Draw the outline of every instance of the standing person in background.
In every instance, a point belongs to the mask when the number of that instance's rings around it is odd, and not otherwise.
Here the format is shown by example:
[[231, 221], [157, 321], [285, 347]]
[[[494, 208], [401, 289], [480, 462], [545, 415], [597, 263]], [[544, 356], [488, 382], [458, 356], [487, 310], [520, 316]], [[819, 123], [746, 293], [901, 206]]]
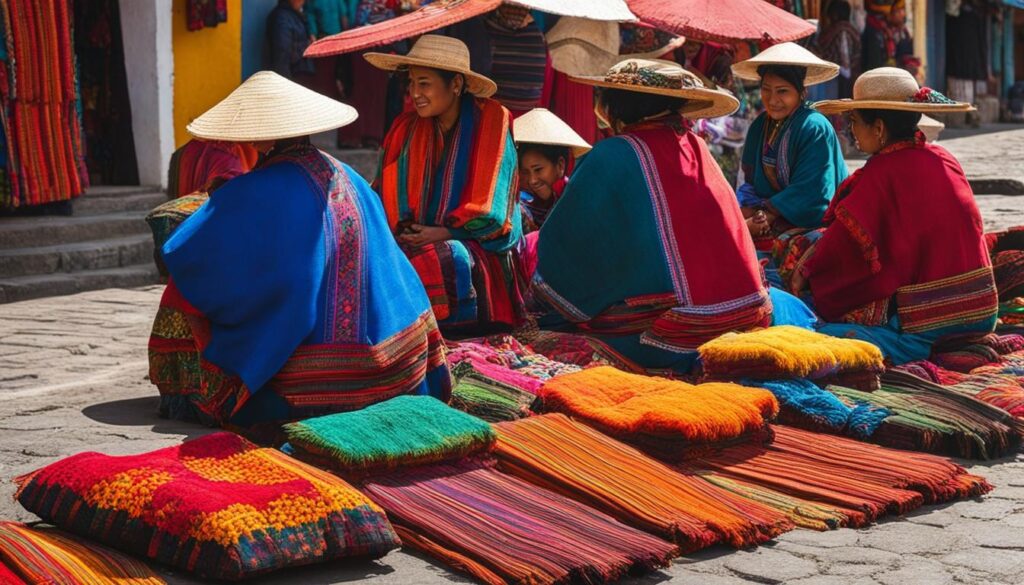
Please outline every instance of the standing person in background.
[[532, 17], [528, 8], [514, 5], [504, 4], [488, 15], [484, 22], [491, 39], [492, 53], [491, 76], [499, 86], [494, 98], [509, 110], [515, 118], [543, 104], [548, 57], [544, 34]]
[[270, 50], [270, 69], [288, 79], [295, 80], [313, 75], [315, 70], [312, 61], [302, 57], [312, 38], [307, 26], [306, 18], [302, 11], [306, 0], [279, 0], [278, 4], [269, 14], [267, 20], [267, 34]]
[[865, 7], [868, 12], [865, 28], [862, 37], [862, 66], [865, 71], [885, 66], [903, 68], [916, 77], [921, 61], [913, 55], [913, 41], [910, 33], [906, 26], [906, 11], [905, 0], [866, 0]]
[[860, 34], [850, 21], [851, 9], [849, 2], [845, 0], [834, 0], [828, 5], [827, 24], [818, 37], [818, 54], [825, 60], [840, 65], [839, 77], [828, 86], [836, 85], [836, 91], [830, 93], [835, 93], [835, 98], [842, 99], [851, 97], [854, 80], [859, 76], [862, 55]]

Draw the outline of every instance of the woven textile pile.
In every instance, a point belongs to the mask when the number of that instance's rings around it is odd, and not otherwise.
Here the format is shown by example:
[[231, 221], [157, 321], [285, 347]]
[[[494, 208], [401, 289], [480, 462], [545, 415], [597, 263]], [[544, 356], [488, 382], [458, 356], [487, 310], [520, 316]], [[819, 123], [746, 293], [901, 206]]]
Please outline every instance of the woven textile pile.
[[787, 380], [745, 380], [744, 385], [761, 387], [770, 391], [780, 402], [780, 412], [778, 422], [808, 430], [848, 435], [860, 439], [869, 438], [892, 412], [888, 409], [865, 402], [847, 404], [836, 395], [808, 380], [798, 378]]
[[[909, 373], [928, 381], [942, 385], [956, 392], [970, 396], [999, 408], [1017, 417], [1024, 417], [1024, 378], [1003, 373], [977, 373], [965, 374], [945, 369], [929, 361], [919, 361], [897, 367], [892, 369]], [[1013, 358], [1013, 354], [1005, 358], [1008, 364]], [[993, 366], [983, 366], [980, 370], [991, 368]]]
[[[924, 504], [932, 504], [985, 494], [992, 488], [983, 478], [969, 474], [961, 467], [943, 458], [926, 454], [897, 451], [836, 436], [819, 434], [784, 426], [777, 426], [775, 442], [767, 446], [748, 444], [732, 447], [710, 457], [680, 465], [680, 470], [690, 473], [708, 471], [730, 480], [778, 492], [838, 510], [846, 517], [848, 526], [863, 526], [887, 514], [904, 514]], [[737, 488], [740, 494], [746, 489]]]
[[878, 377], [884, 369], [882, 354], [878, 348], [864, 341], [836, 338], [793, 326], [779, 326], [743, 333], [726, 334], [699, 347], [704, 376], [710, 379], [736, 380], [740, 379], [773, 380], [801, 378], [808, 379], [820, 384], [837, 383], [870, 391], [878, 387]]
[[882, 388], [874, 392], [867, 392], [836, 386], [829, 387], [830, 391], [851, 404], [866, 404], [887, 409], [891, 413], [865, 440], [888, 447], [978, 459], [990, 459], [1014, 452], [1020, 444], [1023, 421], [1015, 418], [1005, 411], [960, 393], [904, 372], [890, 371], [883, 376]]
[[311, 463], [346, 473], [381, 473], [392, 469], [460, 458], [489, 448], [496, 438], [491, 426], [479, 419], [454, 409], [431, 396], [400, 396], [357, 411], [335, 414], [285, 425], [285, 432], [298, 457]]
[[0, 583], [7, 585], [65, 584], [114, 585], [164, 585], [164, 580], [160, 578], [144, 563], [103, 547], [94, 545], [52, 528], [33, 528], [14, 522], [0, 522]]
[[84, 452], [57, 462], [18, 479], [17, 499], [26, 509], [58, 527], [140, 557], [149, 558], [212, 579], [239, 579], [283, 568], [352, 556], [376, 558], [399, 546], [399, 541], [382, 510], [344, 481], [271, 449], [261, 449], [231, 433], [216, 433], [173, 447], [139, 455], [113, 456]]
[[72, 4], [67, 2], [37, 2], [33, 0], [1, 0], [0, 4], [7, 49], [7, 59], [0, 62], [0, 99], [4, 112], [2, 119], [7, 159], [0, 181], [0, 207], [35, 205], [68, 200], [81, 194], [89, 182], [85, 171], [82, 127], [77, 107], [78, 101], [72, 32]]
[[766, 541], [793, 527], [784, 514], [714, 487], [698, 477], [682, 474], [630, 447], [559, 414], [550, 414], [496, 425], [499, 440], [495, 451], [500, 469], [604, 511], [625, 523], [675, 542], [685, 553], [721, 542], [736, 547], [745, 547]]
[[679, 459], [696, 456], [726, 445], [750, 442], [766, 442], [771, 440], [771, 430], [768, 424], [778, 413], [778, 402], [769, 391], [726, 383], [712, 383], [693, 385], [678, 381], [627, 373], [608, 366], [602, 366], [556, 377], [546, 382], [539, 393], [544, 410], [562, 412], [612, 436], [637, 446], [644, 451], [663, 459]]
[[943, 368], [962, 373], [969, 373], [978, 368], [999, 364], [1006, 355], [1018, 352], [1024, 351], [1024, 336], [1017, 334], [991, 334], [967, 344], [960, 344], [953, 349], [946, 350], [936, 349], [932, 354], [930, 361]]

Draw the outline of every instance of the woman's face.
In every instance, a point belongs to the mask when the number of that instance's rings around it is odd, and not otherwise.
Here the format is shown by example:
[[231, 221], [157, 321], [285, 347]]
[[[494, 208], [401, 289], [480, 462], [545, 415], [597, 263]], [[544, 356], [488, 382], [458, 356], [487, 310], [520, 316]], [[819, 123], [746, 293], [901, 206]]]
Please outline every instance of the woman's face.
[[408, 72], [408, 88], [411, 99], [418, 115], [423, 118], [439, 116], [455, 106], [461, 92], [463, 81], [461, 76], [456, 76], [449, 85], [434, 68], [411, 66]]
[[848, 117], [848, 127], [853, 138], [855, 145], [858, 149], [866, 154], [871, 155], [877, 153], [884, 145], [883, 137], [884, 133], [884, 124], [879, 118], [871, 123], [866, 122], [858, 110], [852, 110]]
[[768, 116], [774, 120], [782, 120], [787, 118], [799, 107], [803, 100], [803, 94], [791, 83], [774, 74], [767, 74], [761, 80], [761, 97]]
[[520, 183], [533, 195], [543, 200], [548, 200], [554, 196], [553, 185], [565, 176], [565, 159], [559, 158], [558, 162], [553, 162], [538, 152], [529, 149], [519, 157], [519, 163]]

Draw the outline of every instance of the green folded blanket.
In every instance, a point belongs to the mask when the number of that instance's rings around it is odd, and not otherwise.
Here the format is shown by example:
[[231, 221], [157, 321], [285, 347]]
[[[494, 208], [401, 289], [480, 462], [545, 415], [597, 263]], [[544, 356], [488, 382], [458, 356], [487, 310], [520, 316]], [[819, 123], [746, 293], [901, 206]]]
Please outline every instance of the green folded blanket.
[[357, 411], [323, 416], [285, 425], [284, 429], [297, 458], [344, 472], [367, 472], [458, 459], [490, 448], [497, 437], [488, 423], [451, 407], [432, 397], [404, 395]]

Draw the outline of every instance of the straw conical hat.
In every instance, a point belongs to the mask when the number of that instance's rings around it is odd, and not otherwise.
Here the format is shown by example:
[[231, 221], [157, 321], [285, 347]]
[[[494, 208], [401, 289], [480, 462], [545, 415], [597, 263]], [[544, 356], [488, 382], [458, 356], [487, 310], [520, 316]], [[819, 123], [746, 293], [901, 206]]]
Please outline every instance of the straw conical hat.
[[536, 108], [514, 120], [513, 125], [513, 135], [516, 143], [520, 144], [529, 143], [569, 147], [574, 158], [578, 158], [591, 150], [591, 146], [560, 118], [545, 108]]
[[589, 85], [684, 98], [690, 101], [682, 111], [684, 116], [692, 119], [721, 117], [735, 112], [739, 106], [739, 101], [727, 90], [707, 88], [700, 78], [677, 63], [654, 59], [626, 59], [613, 66], [602, 76], [589, 76], [571, 77], [573, 81]]
[[835, 114], [857, 109], [885, 109], [926, 113], [933, 112], [953, 112], [970, 111], [974, 109], [970, 104], [953, 101], [942, 94], [929, 88], [921, 88], [912, 74], [903, 69], [891, 67], [882, 67], [867, 71], [858, 78], [853, 87], [853, 99], [828, 100], [817, 102], [813, 107], [824, 114]]
[[460, 73], [465, 76], [467, 92], [483, 98], [492, 96], [497, 90], [495, 82], [488, 78], [472, 71], [470, 67], [470, 54], [466, 45], [460, 40], [445, 36], [428, 34], [419, 38], [407, 55], [402, 55], [379, 53], [367, 53], [363, 56], [372, 66], [388, 71], [393, 71], [403, 66], [419, 66]]
[[756, 69], [763, 65], [780, 65], [805, 67], [807, 71], [805, 82], [805, 86], [811, 86], [831, 80], [839, 74], [840, 66], [836, 64], [821, 59], [806, 49], [793, 42], [776, 44], [751, 58], [732, 65], [732, 70], [735, 76], [745, 80], [759, 81], [760, 77]]
[[349, 124], [357, 119], [358, 113], [354, 108], [301, 86], [271, 71], [261, 71], [254, 74], [220, 102], [187, 125], [187, 131], [198, 138], [239, 142], [274, 140], [304, 136], [338, 128]]
[[553, 69], [574, 76], [601, 75], [621, 60], [632, 58], [639, 59], [657, 58], [682, 45], [686, 40], [682, 37], [675, 37], [664, 46], [650, 52], [620, 55], [620, 32], [618, 23], [592, 20], [587, 18], [563, 17], [545, 34]]

